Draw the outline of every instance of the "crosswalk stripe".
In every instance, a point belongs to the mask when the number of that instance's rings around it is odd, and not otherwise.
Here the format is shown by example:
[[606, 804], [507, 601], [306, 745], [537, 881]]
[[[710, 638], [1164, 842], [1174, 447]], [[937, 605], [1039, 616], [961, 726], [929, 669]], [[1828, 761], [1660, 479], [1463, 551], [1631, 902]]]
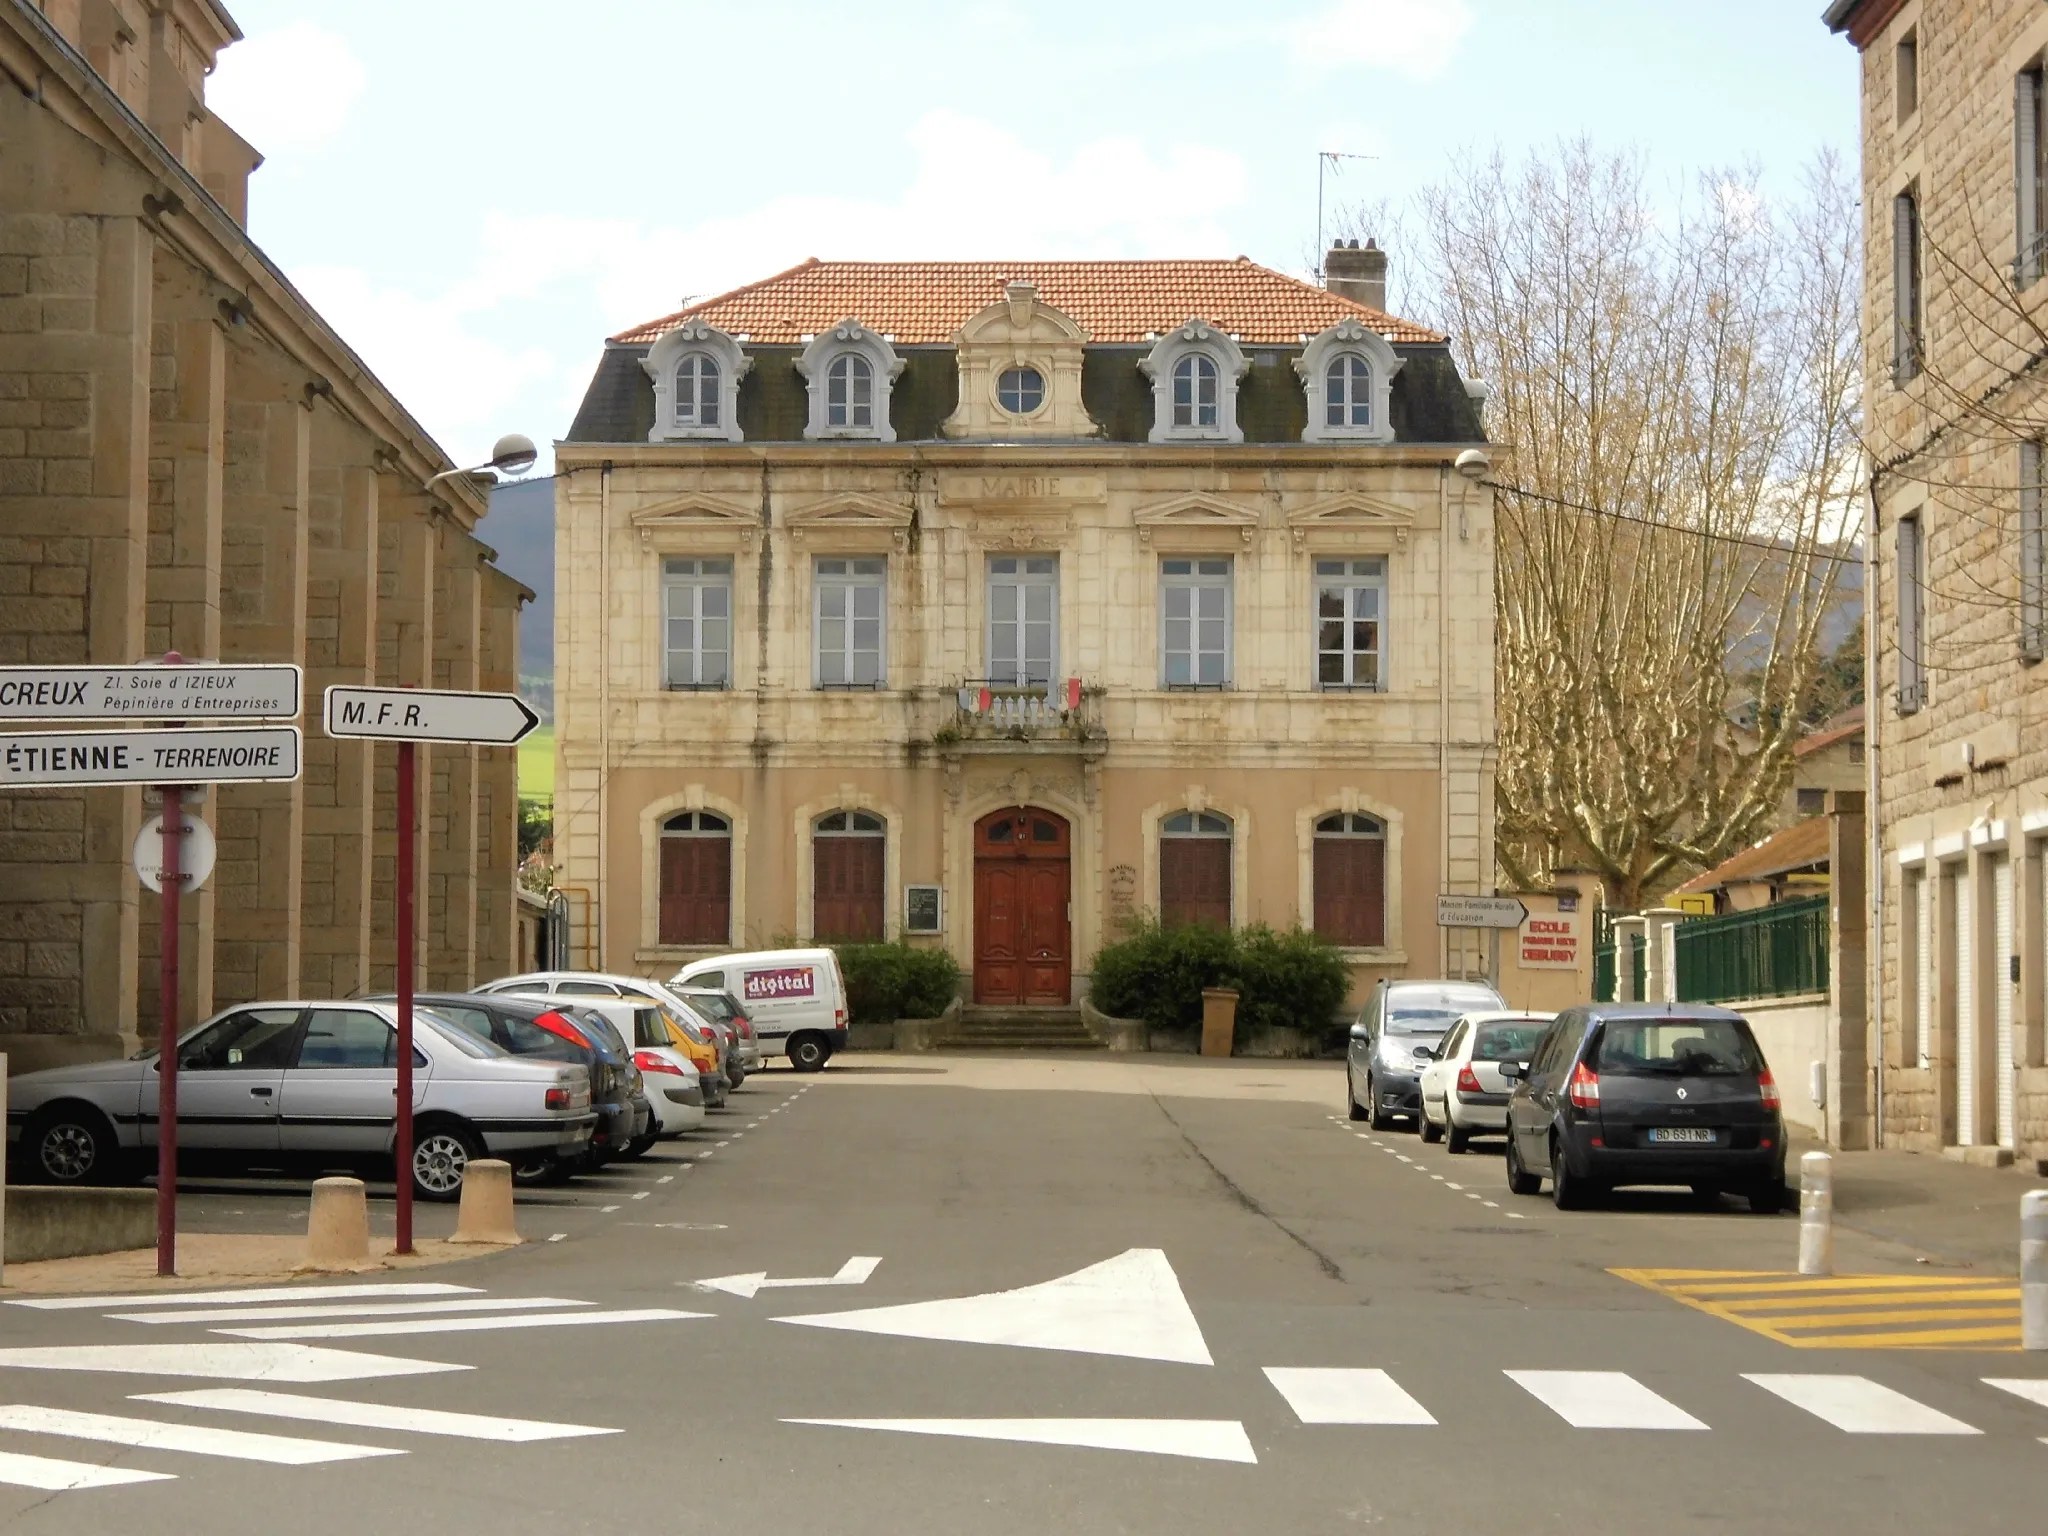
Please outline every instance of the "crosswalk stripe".
[[516, 1443], [622, 1433], [616, 1429], [351, 1401], [250, 1389], [223, 1388], [136, 1395], [132, 1400], [364, 1428], [393, 1430], [480, 1440]]
[[143, 1482], [176, 1479], [174, 1474], [141, 1471], [17, 1453], [0, 1452], [0, 1484], [50, 1491], [61, 1491], [126, 1485]]
[[444, 1283], [411, 1283], [273, 1287], [252, 1289], [58, 1297], [11, 1300], [5, 1304], [41, 1310], [83, 1310], [104, 1307], [183, 1307], [199, 1305], [334, 1299], [379, 1296], [441, 1296], [478, 1293], [478, 1288]]
[[151, 1449], [213, 1456], [283, 1465], [303, 1465], [405, 1454], [400, 1450], [202, 1427], [24, 1404], [0, 1405], [0, 1428]]
[[1772, 1315], [1761, 1320], [1776, 1328], [1852, 1328], [1911, 1323], [1932, 1323], [1953, 1319], [1972, 1320], [2011, 1318], [2013, 1310], [2010, 1305], [1985, 1307], [1915, 1308], [1868, 1312], [1835, 1312], [1793, 1315]]
[[1264, 1373], [1304, 1424], [1354, 1424], [1433, 1425], [1438, 1422], [1419, 1402], [1381, 1369], [1266, 1367]]
[[2044, 1407], [2048, 1407], [2048, 1379], [1994, 1378], [1982, 1378], [1985, 1384], [2020, 1397]]
[[1981, 1431], [1885, 1386], [1857, 1375], [1773, 1374], [1743, 1373], [1745, 1378], [1797, 1407], [1849, 1433], [1976, 1435]]
[[1510, 1370], [1503, 1373], [1575, 1428], [1683, 1430], [1706, 1430], [1708, 1426], [1623, 1372]]
[[149, 1324], [203, 1323], [273, 1319], [282, 1320], [333, 1317], [370, 1317], [420, 1314], [497, 1312], [546, 1307], [572, 1308], [593, 1305], [582, 1300], [548, 1297], [477, 1297], [456, 1300], [373, 1305], [336, 1303], [296, 1307], [267, 1306], [204, 1308], [191, 1311], [108, 1314], [113, 1319]]
[[[1779, 1292], [1866, 1291], [1890, 1289], [1914, 1290], [1938, 1287], [1972, 1288], [1968, 1284], [1947, 1276], [1870, 1276], [1810, 1278], [1785, 1275], [1773, 1280], [1752, 1280], [1729, 1283], [1665, 1283], [1667, 1288], [1695, 1297], [1723, 1297]], [[2011, 1279], [2002, 1277], [1985, 1279], [1983, 1286], [2011, 1286]]]
[[[1767, 1315], [1782, 1310], [1825, 1308], [1846, 1310], [1888, 1305], [1923, 1305], [1928, 1303], [1958, 1301], [2017, 1301], [2021, 1295], [2017, 1285], [2004, 1287], [1924, 1291], [1857, 1292], [1848, 1294], [1810, 1295], [1803, 1292], [1788, 1293], [1766, 1299], [1727, 1301], [1718, 1304], [1724, 1311], [1746, 1315]], [[1775, 1317], [1767, 1317], [1772, 1322], [1782, 1321]]]
[[694, 1319], [715, 1314], [655, 1308], [603, 1311], [391, 1320], [387, 1322], [348, 1322], [215, 1330], [232, 1337], [265, 1340], [327, 1339], [586, 1325]]

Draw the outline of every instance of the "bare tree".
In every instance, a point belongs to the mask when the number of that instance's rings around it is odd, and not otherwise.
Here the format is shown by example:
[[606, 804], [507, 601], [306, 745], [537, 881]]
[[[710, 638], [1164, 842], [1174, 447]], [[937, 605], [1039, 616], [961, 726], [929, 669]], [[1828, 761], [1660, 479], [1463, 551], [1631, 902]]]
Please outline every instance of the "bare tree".
[[1821, 624], [1833, 601], [1859, 494], [1857, 194], [1832, 158], [1816, 163], [1790, 207], [1774, 206], [1752, 172], [1712, 176], [1678, 209], [1652, 198], [1638, 163], [1575, 143], [1513, 167], [1499, 157], [1465, 162], [1418, 200], [1424, 282], [1469, 376], [1486, 381], [1497, 488], [1497, 848], [1506, 879], [1539, 884], [1563, 863], [1592, 868], [1613, 905], [1630, 909], [1749, 844], [1772, 826], [1822, 652]]

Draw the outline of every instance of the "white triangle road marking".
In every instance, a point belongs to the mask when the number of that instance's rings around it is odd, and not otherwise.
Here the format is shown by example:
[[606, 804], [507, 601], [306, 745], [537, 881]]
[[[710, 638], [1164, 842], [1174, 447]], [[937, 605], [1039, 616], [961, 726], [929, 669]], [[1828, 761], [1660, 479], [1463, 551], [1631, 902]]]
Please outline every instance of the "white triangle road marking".
[[286, 1465], [304, 1465], [406, 1454], [399, 1450], [210, 1428], [32, 1405], [0, 1405], [0, 1428], [151, 1449]]
[[222, 1388], [135, 1395], [134, 1401], [203, 1408], [352, 1427], [400, 1431], [497, 1442], [518, 1443], [622, 1433], [616, 1429], [407, 1407], [238, 1388]]
[[143, 1482], [176, 1479], [174, 1474], [141, 1471], [10, 1452], [0, 1452], [0, 1484], [55, 1492], [125, 1485]]
[[388, 1321], [348, 1322], [215, 1330], [234, 1338], [268, 1340], [346, 1338], [607, 1324], [697, 1319], [714, 1314], [655, 1308], [605, 1311], [545, 1313], [468, 1317], [397, 1319]]
[[1744, 1378], [1847, 1433], [1975, 1435], [1982, 1431], [1889, 1388], [1858, 1375], [1744, 1373]]
[[0, 1349], [0, 1367], [305, 1384], [469, 1370], [473, 1367], [294, 1344], [205, 1342], [172, 1344], [58, 1346]]
[[1304, 1424], [1435, 1425], [1437, 1420], [1382, 1369], [1266, 1367], [1264, 1373]]
[[573, 1308], [593, 1305], [586, 1301], [549, 1297], [480, 1297], [448, 1301], [377, 1304], [328, 1303], [305, 1306], [272, 1306], [201, 1308], [186, 1312], [108, 1313], [111, 1319], [148, 1324], [205, 1323], [274, 1319], [285, 1320], [331, 1317], [373, 1317], [456, 1312], [483, 1313], [549, 1307]]
[[1998, 1378], [1982, 1378], [1985, 1384], [2020, 1397], [2044, 1407], [2048, 1407], [2048, 1379]]
[[1027, 1443], [1118, 1450], [1256, 1465], [1257, 1458], [1240, 1421], [1157, 1419], [1030, 1419], [935, 1419], [905, 1418], [901, 1419], [785, 1419], [785, 1423]]
[[1214, 1364], [1210, 1351], [1165, 1254], [1159, 1249], [1133, 1248], [1120, 1255], [1050, 1281], [1013, 1290], [942, 1300], [844, 1312], [779, 1318], [778, 1322], [894, 1336], [1058, 1350], [1203, 1365]]
[[1708, 1426], [1623, 1372], [1509, 1370], [1503, 1373], [1574, 1427], [1608, 1429], [1705, 1430]]
[[253, 1288], [249, 1289], [36, 1298], [7, 1301], [7, 1305], [42, 1310], [84, 1310], [105, 1307], [182, 1307], [211, 1304], [244, 1304], [279, 1301], [305, 1301], [373, 1297], [438, 1296], [479, 1293], [477, 1288], [445, 1283], [383, 1283]]

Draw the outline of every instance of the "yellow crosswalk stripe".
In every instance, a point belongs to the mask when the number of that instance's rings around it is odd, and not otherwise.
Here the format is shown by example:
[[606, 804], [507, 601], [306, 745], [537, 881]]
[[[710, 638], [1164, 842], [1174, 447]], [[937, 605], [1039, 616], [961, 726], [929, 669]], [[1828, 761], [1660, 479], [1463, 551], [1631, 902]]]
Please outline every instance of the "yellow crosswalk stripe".
[[1770, 1298], [1723, 1302], [1719, 1304], [1725, 1311], [1747, 1314], [1761, 1314], [1788, 1307], [1849, 1309], [1892, 1304], [1922, 1304], [1945, 1301], [2019, 1300], [2020, 1292], [2017, 1286], [1999, 1286], [1973, 1290], [1945, 1290], [1921, 1292], [1863, 1292], [1851, 1294], [1814, 1295], [1782, 1292]]
[[2020, 1333], [2017, 1283], [2010, 1276], [1888, 1275], [1805, 1277], [1783, 1272], [1617, 1269], [1610, 1272], [1687, 1306], [1794, 1348], [1957, 1349], [2017, 1349]]

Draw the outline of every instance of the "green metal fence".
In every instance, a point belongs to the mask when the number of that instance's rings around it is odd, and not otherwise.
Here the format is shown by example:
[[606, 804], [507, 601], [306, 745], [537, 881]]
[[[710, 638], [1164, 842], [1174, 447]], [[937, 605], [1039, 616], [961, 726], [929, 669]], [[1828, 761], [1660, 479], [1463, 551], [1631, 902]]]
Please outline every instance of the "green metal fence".
[[1825, 992], [1829, 989], [1829, 898], [1824, 896], [1772, 904], [1758, 909], [1684, 921], [1675, 930], [1677, 994], [1682, 1001], [1713, 1002]]
[[[1594, 956], [1593, 999], [1600, 1001], [1610, 1001], [1615, 999], [1617, 942], [1610, 936], [1604, 944], [1595, 945]], [[1633, 950], [1633, 996], [1639, 1000], [1643, 997], [1646, 981], [1646, 947], [1638, 943]]]

